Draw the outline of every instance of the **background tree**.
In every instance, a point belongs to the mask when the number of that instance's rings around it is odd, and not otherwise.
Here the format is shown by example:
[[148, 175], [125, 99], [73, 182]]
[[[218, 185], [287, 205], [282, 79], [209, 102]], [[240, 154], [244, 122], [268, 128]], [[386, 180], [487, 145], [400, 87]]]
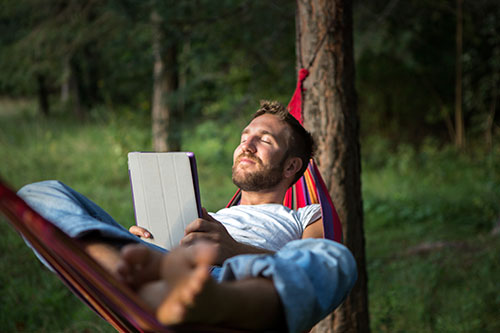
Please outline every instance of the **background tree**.
[[178, 86], [179, 79], [178, 75], [177, 52], [177, 43], [174, 39], [167, 40], [165, 37], [166, 33], [163, 20], [154, 8], [151, 14], [152, 34], [153, 43], [152, 47], [154, 60], [153, 79], [152, 127], [153, 145], [153, 149], [160, 152], [180, 150], [180, 142], [173, 141], [172, 125], [177, 119], [174, 117], [179, 115], [176, 109], [176, 104], [172, 100], [172, 95], [176, 93]]
[[462, 107], [463, 95], [463, 82], [462, 78], [463, 70], [462, 60], [463, 52], [463, 0], [456, 0], [456, 60], [455, 97], [455, 144], [459, 149], [463, 149], [465, 146], [465, 130]]
[[403, 142], [419, 147], [427, 140], [435, 140], [441, 144], [456, 142], [455, 105], [457, 78], [457, 24], [462, 21], [463, 47], [461, 58], [462, 67], [462, 109], [463, 127], [467, 129], [467, 141], [484, 140], [484, 136], [478, 137], [476, 133], [488, 133], [491, 106], [496, 99], [495, 91], [498, 56], [494, 55], [500, 44], [498, 39], [500, 7], [495, 0], [463, 1], [463, 20], [457, 18], [457, 0], [421, 1], [375, 1], [354, 3], [355, 25], [355, 56], [357, 72], [357, 87], [360, 92], [359, 103], [362, 136], [385, 137], [391, 146], [396, 146]]
[[363, 211], [361, 197], [361, 158], [359, 144], [359, 123], [356, 103], [352, 27], [352, 5], [350, 1], [297, 0], [297, 55], [299, 67], [308, 66], [311, 74], [305, 82], [305, 92], [303, 108], [305, 125], [312, 133], [318, 144], [317, 162], [328, 187], [343, 226], [344, 242], [353, 253], [356, 259], [358, 268], [358, 281], [345, 302], [335, 311], [334, 315], [326, 319], [316, 327], [317, 331], [340, 332], [350, 331], [365, 332], [369, 331], [367, 276], [365, 262], [365, 246], [363, 226]]

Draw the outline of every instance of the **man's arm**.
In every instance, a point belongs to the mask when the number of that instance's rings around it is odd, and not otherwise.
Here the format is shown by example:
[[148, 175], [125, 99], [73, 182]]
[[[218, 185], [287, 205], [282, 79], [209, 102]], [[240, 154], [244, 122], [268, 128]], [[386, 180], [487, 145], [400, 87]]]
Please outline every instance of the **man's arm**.
[[216, 264], [221, 265], [226, 259], [243, 254], [273, 254], [276, 252], [238, 242], [231, 236], [223, 225], [208, 214], [204, 208], [203, 210], [203, 218], [197, 219], [188, 225], [185, 230], [185, 235], [179, 244], [184, 245], [190, 245], [200, 240], [211, 241], [215, 244], [217, 255], [215, 262]]
[[[188, 246], [193, 244], [197, 241], [202, 240], [214, 242], [217, 254], [216, 259], [214, 263], [220, 265], [227, 259], [242, 254], [273, 254], [276, 252], [254, 246], [238, 242], [231, 237], [224, 226], [218, 221], [214, 219], [203, 208], [203, 218], [199, 218], [190, 223], [185, 230], [185, 236], [180, 240], [180, 245]], [[134, 225], [129, 228], [129, 232], [141, 238], [149, 238], [153, 237], [149, 231], [142, 227], [136, 226]]]
[[323, 223], [322, 218], [319, 218], [319, 219], [313, 222], [306, 227], [303, 233], [302, 238], [302, 239], [311, 238], [324, 238]]
[[[181, 241], [181, 245], [190, 245], [199, 240], [207, 240], [216, 243], [217, 253], [216, 264], [221, 265], [227, 259], [242, 254], [274, 254], [274, 251], [269, 250], [238, 242], [231, 237], [223, 225], [218, 221], [213, 218], [203, 208], [203, 218], [196, 220], [189, 224], [185, 231], [185, 236]], [[322, 217], [307, 226], [303, 232], [302, 239], [311, 238], [324, 238]], [[147, 230], [136, 226], [132, 226], [129, 231], [137, 236], [147, 238], [151, 236]]]

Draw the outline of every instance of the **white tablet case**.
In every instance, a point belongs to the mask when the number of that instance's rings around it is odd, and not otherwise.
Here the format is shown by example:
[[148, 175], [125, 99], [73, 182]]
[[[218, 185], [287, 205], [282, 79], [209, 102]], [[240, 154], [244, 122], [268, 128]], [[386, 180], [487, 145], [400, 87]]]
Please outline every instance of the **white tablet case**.
[[144, 152], [132, 152], [127, 155], [137, 225], [145, 228], [150, 231], [154, 238], [152, 240], [144, 239], [166, 249], [171, 249], [179, 244], [184, 235], [184, 231], [187, 225], [200, 216], [201, 212], [199, 202], [198, 182], [193, 153], [179, 152], [158, 153]]

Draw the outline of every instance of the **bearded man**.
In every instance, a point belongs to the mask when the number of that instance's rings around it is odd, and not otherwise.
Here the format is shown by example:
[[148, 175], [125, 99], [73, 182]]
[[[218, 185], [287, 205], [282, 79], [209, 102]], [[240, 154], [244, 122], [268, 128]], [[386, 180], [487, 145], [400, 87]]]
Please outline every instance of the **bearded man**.
[[341, 303], [356, 281], [357, 273], [353, 256], [343, 245], [323, 239], [320, 205], [311, 205], [295, 211], [282, 205], [287, 189], [301, 177], [313, 153], [314, 144], [311, 135], [278, 102], [264, 102], [242, 132], [240, 143], [234, 152], [232, 174], [233, 183], [241, 189], [241, 204], [209, 214], [203, 209], [203, 217], [189, 224], [179, 247], [168, 254], [141, 239], [153, 236], [147, 230], [133, 225], [128, 232], [99, 207], [83, 196], [60, 182], [52, 181], [30, 184], [19, 191], [19, 195], [44, 217], [53, 222], [76, 241], [81, 242], [88, 253], [113, 274], [136, 291], [159, 321], [166, 325], [189, 323], [204, 324], [252, 330], [284, 330], [298, 332], [309, 329]]

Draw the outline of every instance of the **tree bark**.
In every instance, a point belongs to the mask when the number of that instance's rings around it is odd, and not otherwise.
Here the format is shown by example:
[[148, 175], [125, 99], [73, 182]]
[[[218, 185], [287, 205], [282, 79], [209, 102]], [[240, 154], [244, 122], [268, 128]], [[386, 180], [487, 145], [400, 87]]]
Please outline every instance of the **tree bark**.
[[178, 74], [177, 51], [176, 43], [171, 40], [169, 45], [162, 47], [166, 41], [163, 29], [163, 20], [157, 12], [153, 11], [151, 15], [151, 19], [153, 31], [153, 45], [154, 67], [152, 115], [152, 125], [153, 149], [160, 152], [165, 151], [180, 150], [180, 141], [178, 136], [174, 135], [172, 130], [173, 124], [177, 114], [176, 109], [176, 103], [174, 103], [172, 96], [178, 89]]
[[456, 0], [457, 11], [456, 15], [456, 65], [455, 98], [455, 144], [457, 148], [462, 149], [465, 147], [465, 130], [462, 106], [462, 62], [463, 40], [463, 0]]
[[357, 262], [359, 276], [355, 286], [346, 300], [337, 310], [314, 328], [315, 332], [369, 332], [369, 322], [367, 288], [367, 275], [365, 265], [365, 243], [363, 227], [363, 215], [361, 191], [361, 163], [359, 139], [359, 121], [357, 111], [357, 99], [354, 84], [355, 77], [354, 70], [352, 23], [352, 2], [347, 0], [297, 0], [297, 55], [299, 67], [308, 67], [310, 74], [304, 83], [305, 91], [303, 103], [304, 126], [315, 136], [318, 147], [317, 162], [342, 222], [344, 243], [353, 253]]

